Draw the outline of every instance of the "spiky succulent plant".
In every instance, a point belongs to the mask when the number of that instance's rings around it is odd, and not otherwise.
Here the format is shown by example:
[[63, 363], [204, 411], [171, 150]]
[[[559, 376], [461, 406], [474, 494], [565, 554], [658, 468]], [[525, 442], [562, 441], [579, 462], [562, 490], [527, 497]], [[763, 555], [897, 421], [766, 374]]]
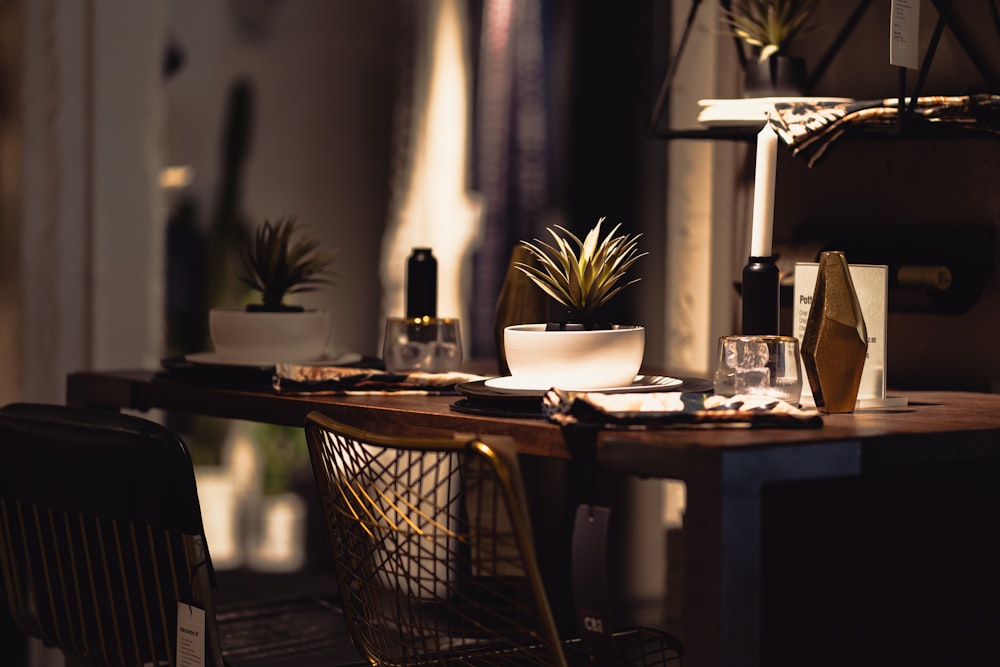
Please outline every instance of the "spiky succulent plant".
[[773, 55], [786, 52], [791, 42], [798, 36], [812, 28], [809, 22], [818, 0], [743, 0], [735, 2], [731, 9], [722, 11], [723, 20], [732, 34], [758, 50], [758, 61], [763, 62]]
[[596, 311], [627, 286], [639, 281], [637, 278], [619, 285], [628, 269], [641, 257], [647, 254], [638, 252], [638, 239], [642, 234], [614, 236], [621, 224], [615, 226], [602, 240], [601, 235], [603, 216], [582, 240], [564, 227], [556, 225], [547, 229], [554, 240], [554, 245], [538, 240], [520, 242], [538, 261], [538, 267], [519, 262], [515, 265], [547, 294], [568, 309], [570, 320], [588, 325], [596, 323]]
[[252, 289], [261, 293], [263, 304], [250, 304], [247, 309], [272, 311], [301, 310], [299, 306], [290, 306], [284, 303], [285, 295], [316, 290], [318, 285], [332, 282], [329, 271], [333, 258], [333, 253], [321, 253], [319, 240], [312, 238], [295, 239], [297, 222], [295, 217], [283, 217], [273, 224], [266, 219], [257, 229], [255, 234], [240, 251], [242, 269], [237, 275], [242, 282]]

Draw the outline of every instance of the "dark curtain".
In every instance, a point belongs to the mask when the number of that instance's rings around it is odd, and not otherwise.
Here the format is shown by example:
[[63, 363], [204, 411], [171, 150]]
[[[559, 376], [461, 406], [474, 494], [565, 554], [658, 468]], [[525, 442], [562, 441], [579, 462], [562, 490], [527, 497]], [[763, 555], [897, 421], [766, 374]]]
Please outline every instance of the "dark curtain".
[[[620, 222], [623, 232], [634, 234], [643, 228], [644, 142], [648, 143], [646, 125], [658, 82], [651, 74], [651, 36], [657, 33], [652, 17], [662, 15], [669, 4], [663, 0], [628, 2], [561, 0], [470, 0], [470, 18], [474, 26], [473, 49], [478, 59], [475, 88], [472, 188], [482, 194], [486, 204], [483, 238], [474, 261], [472, 311], [469, 334], [472, 357], [483, 358], [495, 355], [493, 329], [495, 305], [513, 248], [521, 239], [543, 238], [545, 227], [557, 222], [580, 235], [606, 215], [605, 231]], [[635, 307], [625, 294], [608, 308], [613, 322], [630, 320]]]
[[[665, 149], [662, 142], [650, 140], [648, 122], [669, 52], [669, 0], [470, 0], [470, 22], [477, 27], [471, 43], [479, 61], [476, 73], [472, 188], [483, 196], [486, 207], [483, 240], [475, 258], [469, 334], [472, 357], [493, 358], [495, 306], [513, 247], [522, 239], [543, 238], [546, 227], [556, 222], [581, 235], [603, 216], [629, 234], [644, 233], [643, 247], [653, 251], [637, 272], [644, 282], [625, 291], [606, 312], [618, 322], [641, 322], [636, 313], [650, 311], [650, 304], [640, 304], [643, 295], [662, 303], [653, 274], [663, 274], [662, 256], [664, 220]], [[537, 554], [557, 623], [563, 633], [577, 632], [568, 563], [574, 511], [580, 502], [621, 506], [624, 496], [621, 478], [593, 479], [590, 467], [527, 457], [520, 462], [532, 511]], [[621, 550], [628, 521], [613, 522], [610, 581], [616, 609], [624, 619], [625, 557]], [[505, 6], [513, 8], [511, 17], [489, 13]]]
[[486, 204], [482, 243], [476, 254], [473, 272], [472, 322], [469, 334], [472, 357], [495, 356], [493, 327], [496, 302], [509, 260], [511, 250], [520, 238], [532, 238], [550, 201], [549, 178], [550, 160], [549, 111], [547, 102], [549, 47], [545, 22], [551, 4], [546, 0], [486, 0], [478, 4], [480, 30], [477, 36], [478, 67], [475, 87], [473, 188], [483, 196]]

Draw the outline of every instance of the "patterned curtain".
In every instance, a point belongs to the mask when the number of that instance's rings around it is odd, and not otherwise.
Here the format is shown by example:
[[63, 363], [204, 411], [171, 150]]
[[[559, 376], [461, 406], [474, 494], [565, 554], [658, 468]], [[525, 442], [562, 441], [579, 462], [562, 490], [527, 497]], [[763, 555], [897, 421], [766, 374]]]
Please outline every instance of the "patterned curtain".
[[548, 110], [546, 100], [546, 59], [545, 18], [548, 7], [548, 0], [485, 0], [482, 4], [481, 32], [479, 37], [474, 148], [474, 187], [482, 195], [485, 206], [484, 227], [473, 267], [473, 292], [469, 335], [472, 357], [488, 357], [496, 354], [493, 335], [494, 309], [513, 247], [522, 239], [537, 237], [545, 210], [549, 203], [549, 181]]
[[[405, 288], [405, 260], [413, 246], [431, 246], [439, 263], [438, 316], [461, 316], [466, 358], [488, 358], [495, 354], [493, 334], [495, 304], [513, 248], [520, 239], [537, 236], [549, 196], [545, 18], [548, 0], [402, 0], [396, 115], [391, 214], [383, 244], [380, 272], [383, 289], [382, 315], [402, 314]], [[443, 89], [453, 90], [445, 103], [440, 95]], [[464, 62], [455, 62], [463, 48]]]

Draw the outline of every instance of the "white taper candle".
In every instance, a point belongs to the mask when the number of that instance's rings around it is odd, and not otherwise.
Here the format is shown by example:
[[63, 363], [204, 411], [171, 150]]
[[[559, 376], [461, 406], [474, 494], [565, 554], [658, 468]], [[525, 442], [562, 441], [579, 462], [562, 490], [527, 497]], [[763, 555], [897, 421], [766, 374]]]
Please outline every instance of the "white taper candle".
[[750, 256], [765, 257], [772, 255], [772, 237], [777, 145], [778, 138], [768, 121], [757, 135], [756, 158]]

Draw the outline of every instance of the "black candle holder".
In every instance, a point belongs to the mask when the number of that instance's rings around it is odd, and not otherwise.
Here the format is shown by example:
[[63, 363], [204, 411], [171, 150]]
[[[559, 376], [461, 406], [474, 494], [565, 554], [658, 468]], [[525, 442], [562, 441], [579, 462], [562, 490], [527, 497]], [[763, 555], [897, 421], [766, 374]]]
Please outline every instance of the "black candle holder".
[[750, 256], [747, 264], [742, 271], [742, 333], [746, 335], [779, 335], [779, 273], [774, 256]]

